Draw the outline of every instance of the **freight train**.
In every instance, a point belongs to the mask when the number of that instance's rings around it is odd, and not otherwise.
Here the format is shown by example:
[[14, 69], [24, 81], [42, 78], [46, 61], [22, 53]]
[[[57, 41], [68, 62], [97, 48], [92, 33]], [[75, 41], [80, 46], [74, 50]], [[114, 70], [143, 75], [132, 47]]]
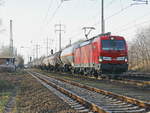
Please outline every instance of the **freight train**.
[[122, 73], [127, 71], [128, 69], [128, 55], [127, 44], [124, 38], [125, 37], [118, 36], [114, 36], [110, 34], [112, 33], [108, 33], [104, 34], [101, 34], [84, 41], [73, 44], [68, 47], [65, 48], [60, 51], [53, 54], [40, 60], [41, 61], [38, 60], [33, 64], [42, 69], [45, 69], [51, 71], [58, 71], [69, 72], [86, 75], [93, 75], [96, 77], [104, 73]]

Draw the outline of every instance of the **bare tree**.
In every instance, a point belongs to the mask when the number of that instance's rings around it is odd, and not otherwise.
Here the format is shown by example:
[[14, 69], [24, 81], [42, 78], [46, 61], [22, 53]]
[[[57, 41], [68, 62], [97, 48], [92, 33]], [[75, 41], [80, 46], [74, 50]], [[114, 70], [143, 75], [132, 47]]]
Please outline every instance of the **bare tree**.
[[130, 65], [129, 68], [132, 69], [144, 71], [149, 71], [150, 69], [150, 28], [144, 28], [146, 29], [141, 29], [141, 31], [137, 32], [136, 35], [136, 39], [134, 39], [132, 44], [131, 45], [129, 49], [129, 60], [130, 58], [129, 65]]
[[0, 57], [9, 57], [11, 53], [10, 52], [10, 48], [7, 46], [3, 46], [0, 50]]

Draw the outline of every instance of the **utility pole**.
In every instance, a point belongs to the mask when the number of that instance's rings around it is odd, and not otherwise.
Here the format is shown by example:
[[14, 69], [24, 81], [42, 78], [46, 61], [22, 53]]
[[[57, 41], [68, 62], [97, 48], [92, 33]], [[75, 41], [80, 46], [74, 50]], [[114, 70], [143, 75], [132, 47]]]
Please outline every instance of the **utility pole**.
[[40, 45], [36, 44], [36, 57], [38, 60], [38, 46]]
[[[62, 37], [61, 33], [66, 31], [61, 28], [65, 26], [60, 23], [61, 24], [59, 24], [55, 24], [55, 28], [56, 28], [55, 32], [59, 32], [59, 52], [61, 49], [61, 35]], [[58, 29], [57, 30], [57, 28], [58, 28]]]
[[47, 50], [47, 57], [48, 55], [49, 44], [48, 46], [49, 43], [48, 36], [47, 39], [47, 48], [46, 46]]
[[69, 44], [71, 45], [71, 40], [70, 38]]
[[[101, 33], [105, 33], [105, 25], [104, 12], [104, 0], [101, 0]], [[148, 4], [148, 0], [132, 0], [134, 3], [130, 5], [135, 5]]]
[[105, 26], [104, 13], [104, 0], [101, 0], [101, 33], [105, 33]]
[[[84, 31], [86, 39], [88, 39], [88, 36], [92, 30], [96, 30], [95, 29], [94, 27], [86, 27], [82, 28]], [[88, 29], [88, 33], [87, 31]]]
[[14, 56], [13, 53], [13, 38], [12, 25], [12, 20], [10, 20], [10, 56]]

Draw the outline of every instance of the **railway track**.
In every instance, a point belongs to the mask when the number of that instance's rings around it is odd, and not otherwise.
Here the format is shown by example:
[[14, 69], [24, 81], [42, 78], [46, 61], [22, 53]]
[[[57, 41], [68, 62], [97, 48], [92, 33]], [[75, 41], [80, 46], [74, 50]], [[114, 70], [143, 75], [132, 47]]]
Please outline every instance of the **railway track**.
[[[144, 79], [141, 75], [140, 78], [137, 74], [136, 76], [132, 75], [131, 76], [129, 75], [121, 75], [119, 74], [117, 79], [113, 78], [115, 79], [111, 78], [113, 79], [106, 78], [102, 78], [100, 77], [96, 78], [91, 76], [86, 76], [76, 75], [81, 77], [85, 78], [83, 77], [87, 78], [88, 77], [90, 79], [105, 80], [112, 82], [125, 84], [132, 85], [139, 87], [143, 87], [148, 88], [150, 87], [150, 77], [144, 77]], [[102, 76], [107, 76], [109, 75], [105, 75], [105, 74]], [[68, 73], [64, 73], [62, 74], [66, 74]], [[111, 73], [110, 75], [112, 75]], [[122, 77], [119, 77], [120, 76]]]
[[131, 75], [133, 74], [123, 74], [118, 76], [119, 79], [118, 80], [114, 79], [110, 79], [110, 81], [115, 82], [117, 82], [127, 84], [138, 86], [141, 87], [139, 86], [144, 87], [149, 87], [150, 85], [150, 77], [146, 76], [146, 78], [143, 74], [143, 76], [139, 75], [141, 76], [135, 74]]
[[[146, 76], [145, 78], [144, 74], [142, 77], [141, 75], [139, 76], [135, 74], [131, 75], [133, 74], [129, 74], [125, 73], [127, 74], [121, 74], [115, 75], [117, 74], [112, 74], [108, 75], [110, 74], [106, 75], [105, 74], [102, 76], [116, 76], [118, 77], [109, 79], [105, 78], [104, 80], [110, 80], [112, 82], [124, 83], [125, 84], [134, 85], [140, 87], [150, 87], [150, 77]], [[99, 78], [102, 79], [104, 78]]]
[[140, 87], [148, 87], [146, 88], [150, 87], [150, 81], [147, 81], [135, 80], [126, 79], [122, 80], [118, 80], [110, 79], [111, 82], [115, 82], [127, 84], [134, 85]]
[[[150, 111], [150, 103], [148, 103], [135, 99], [112, 93], [113, 92], [110, 92], [102, 90], [84, 85], [74, 82], [69, 81], [67, 80], [49, 77], [39, 73], [35, 72], [27, 72], [30, 74], [34, 77], [46, 87], [48, 88], [52, 86], [54, 88], [60, 91], [61, 93], [61, 99], [63, 96], [63, 99], [73, 107], [81, 112], [88, 112], [107, 113], [111, 112], [118, 113], [138, 113], [142, 112], [141, 113]], [[57, 95], [60, 93], [56, 93]], [[55, 90], [54, 92], [56, 92]]]
[[[104, 80], [112, 82], [125, 84], [130, 85], [136, 86], [139, 87], [150, 88], [150, 78], [149, 74], [146, 74], [145, 73], [143, 74], [141, 72], [140, 74], [132, 73], [134, 74], [130, 73], [129, 74], [127, 73], [123, 74], [116, 74], [118, 75], [114, 74], [106, 74], [108, 75], [104, 74], [102, 76], [104, 77], [100, 77], [100, 76], [97, 78], [93, 77], [95, 76], [89, 76], [91, 75], [87, 76], [80, 75], [74, 74], [70, 74], [68, 75], [83, 77], [81, 78], [86, 78], [87, 80], [87, 78], [91, 79]], [[61, 74], [65, 75], [69, 73], [55, 72], [50, 72], [53, 73]], [[110, 78], [107, 76], [117, 76], [117, 80], [115, 77]], [[145, 75], [144, 77], [144, 75], [145, 74]]]

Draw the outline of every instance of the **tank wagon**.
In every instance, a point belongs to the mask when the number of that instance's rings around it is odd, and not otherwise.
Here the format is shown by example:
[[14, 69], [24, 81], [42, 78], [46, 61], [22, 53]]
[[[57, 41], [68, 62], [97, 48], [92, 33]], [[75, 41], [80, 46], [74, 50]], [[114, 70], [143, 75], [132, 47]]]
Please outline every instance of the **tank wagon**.
[[127, 46], [126, 42], [124, 38], [120, 36], [114, 36], [109, 33], [105, 33], [107, 34], [101, 34], [88, 40], [71, 45], [60, 51], [47, 57], [43, 60], [43, 63], [47, 69], [54, 70], [59, 70], [67, 72], [67, 71], [71, 71], [75, 73], [78, 73], [86, 75], [90, 74], [91, 75], [97, 76], [102, 74], [103, 73], [120, 73], [124, 72], [128, 70], [128, 59]]
[[71, 45], [68, 47], [62, 50], [61, 55], [60, 57], [63, 65], [63, 71], [66, 71], [64, 72], [69, 71], [75, 70], [74, 69], [75, 65], [74, 58], [75, 60], [74, 53], [75, 49], [78, 48], [81, 42], [77, 42], [79, 43], [76, 43], [72, 45]]
[[57, 71], [62, 70], [62, 63], [60, 57], [61, 51], [57, 52], [56, 53], [49, 56], [43, 59], [42, 64], [44, 67], [44, 69], [52, 71], [56, 71], [57, 69]]

